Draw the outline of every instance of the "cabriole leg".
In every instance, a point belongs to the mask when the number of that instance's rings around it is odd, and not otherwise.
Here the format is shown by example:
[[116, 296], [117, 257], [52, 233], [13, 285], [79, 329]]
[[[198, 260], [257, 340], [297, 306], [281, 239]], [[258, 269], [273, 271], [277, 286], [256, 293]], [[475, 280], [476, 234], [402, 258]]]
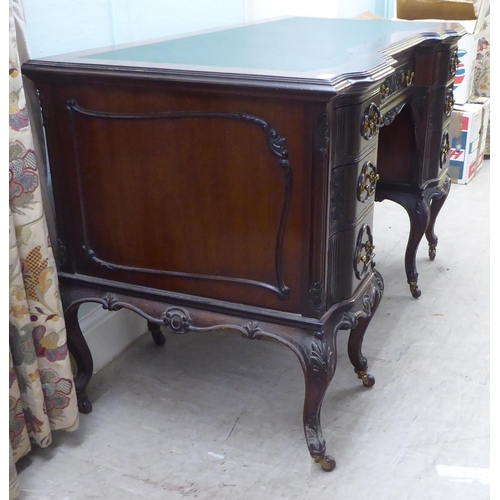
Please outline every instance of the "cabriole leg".
[[158, 346], [162, 346], [166, 343], [166, 339], [161, 330], [161, 326], [157, 324], [150, 321], [147, 322], [149, 332], [150, 332], [154, 341]]
[[430, 216], [430, 212], [429, 201], [422, 193], [414, 203], [403, 207], [407, 210], [410, 220], [410, 232], [405, 255], [405, 266], [407, 278], [411, 293], [414, 298], [418, 298], [422, 293], [418, 288], [418, 275], [416, 263], [416, 255], [419, 244], [429, 224]]
[[87, 398], [86, 389], [93, 373], [93, 361], [91, 353], [79, 325], [78, 316], [79, 303], [71, 306], [66, 310], [64, 315], [66, 324], [68, 348], [75, 362], [77, 370], [75, 378], [75, 385], [79, 411], [84, 414], [89, 414], [92, 410], [92, 402]]
[[322, 433], [320, 418], [321, 407], [327, 389], [334, 375], [337, 359], [335, 340], [333, 333], [315, 332], [313, 336], [309, 337], [301, 343], [304, 351], [305, 371], [305, 380], [306, 384], [303, 419], [306, 441], [310, 453], [315, 462], [319, 463], [324, 471], [332, 471], [336, 465], [335, 460], [330, 456], [326, 454], [326, 443]]
[[354, 367], [354, 370], [365, 387], [372, 387], [375, 383], [375, 378], [371, 375], [367, 373], [368, 367], [367, 359], [362, 355], [362, 345], [365, 333], [378, 307], [382, 297], [383, 291], [383, 281], [381, 276], [375, 269], [374, 280], [377, 285], [374, 289], [373, 301], [373, 305], [370, 304], [369, 315], [365, 316], [361, 316], [357, 318], [357, 323], [350, 333], [348, 343], [348, 355], [351, 362]]
[[425, 234], [427, 240], [429, 244], [429, 256], [430, 260], [434, 260], [436, 255], [436, 248], [438, 243], [438, 239], [434, 231], [435, 224], [437, 217], [447, 198], [449, 193], [451, 183], [448, 179], [440, 191], [440, 196], [433, 199], [431, 203], [430, 210], [430, 220]]

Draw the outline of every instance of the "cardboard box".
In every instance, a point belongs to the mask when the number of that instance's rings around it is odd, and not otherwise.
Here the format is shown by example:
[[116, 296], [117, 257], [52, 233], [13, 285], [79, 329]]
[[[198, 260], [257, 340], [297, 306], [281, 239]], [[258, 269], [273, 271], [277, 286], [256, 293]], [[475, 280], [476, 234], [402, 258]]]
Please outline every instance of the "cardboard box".
[[484, 162], [484, 156], [489, 116], [490, 102], [490, 98], [474, 98], [464, 105], [458, 105], [454, 107], [452, 114], [449, 132], [451, 145], [450, 153], [449, 172], [452, 182], [459, 184], [467, 184], [481, 168]]
[[477, 51], [479, 35], [484, 19], [489, 8], [489, 0], [483, 0], [478, 3], [477, 11], [472, 0], [396, 0], [397, 4], [396, 16], [400, 19], [415, 20], [444, 20], [452, 22], [458, 22], [466, 28], [468, 33], [461, 38], [458, 44], [458, 55], [460, 62], [455, 76], [454, 89], [454, 98], [456, 104], [466, 104], [472, 93], [473, 87], [474, 67]]

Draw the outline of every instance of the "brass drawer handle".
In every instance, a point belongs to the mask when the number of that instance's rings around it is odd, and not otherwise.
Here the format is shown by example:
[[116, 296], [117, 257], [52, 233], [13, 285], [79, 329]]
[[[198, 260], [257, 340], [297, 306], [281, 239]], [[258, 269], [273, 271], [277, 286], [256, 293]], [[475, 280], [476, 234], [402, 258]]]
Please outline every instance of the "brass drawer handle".
[[380, 88], [380, 94], [382, 103], [389, 95], [390, 93], [390, 87], [384, 83], [383, 83]]
[[[355, 275], [358, 280], [362, 280], [366, 275], [371, 267], [374, 265], [373, 260], [375, 256], [374, 250], [373, 239], [370, 226], [367, 224], [363, 224], [359, 231], [357, 241], [354, 257], [354, 269]], [[360, 270], [360, 264], [362, 265]]]
[[407, 86], [407, 87], [411, 85], [413, 82], [413, 80], [415, 73], [409, 69], [409, 70], [406, 71], [406, 73], [403, 72], [401, 77], [402, 81], [401, 83]]
[[458, 55], [458, 49], [457, 49], [452, 53], [451, 57], [450, 68], [450, 72], [451, 76], [455, 76], [456, 73], [460, 62]]
[[379, 127], [383, 125], [383, 116], [378, 106], [371, 102], [367, 107], [361, 121], [361, 125], [360, 132], [364, 139], [369, 140], [379, 133]]
[[370, 198], [374, 195], [377, 182], [380, 178], [375, 165], [371, 161], [367, 161], [363, 166], [360, 174], [358, 180], [357, 198], [360, 202], [364, 203], [370, 200]]
[[447, 117], [451, 116], [452, 111], [455, 103], [454, 99], [453, 90], [452, 88], [449, 88], [446, 93], [445, 103], [444, 110], [445, 114]]
[[451, 148], [450, 147], [449, 135], [446, 131], [443, 135], [442, 140], [440, 158], [440, 166], [441, 168], [445, 165]]

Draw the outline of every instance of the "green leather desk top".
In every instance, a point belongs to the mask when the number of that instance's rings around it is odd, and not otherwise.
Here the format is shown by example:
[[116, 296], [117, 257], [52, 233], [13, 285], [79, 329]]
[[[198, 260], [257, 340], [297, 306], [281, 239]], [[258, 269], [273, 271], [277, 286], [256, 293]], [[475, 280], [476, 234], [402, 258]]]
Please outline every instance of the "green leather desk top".
[[91, 65], [122, 66], [133, 68], [145, 68], [168, 69], [216, 73], [298, 78], [330, 80], [342, 74], [364, 71], [382, 64], [384, 51], [403, 42], [411, 44], [418, 43], [425, 34], [443, 38], [461, 29], [461, 25], [443, 22], [428, 22], [291, 17], [276, 20], [261, 22], [207, 32], [100, 49], [46, 58], [42, 60]]

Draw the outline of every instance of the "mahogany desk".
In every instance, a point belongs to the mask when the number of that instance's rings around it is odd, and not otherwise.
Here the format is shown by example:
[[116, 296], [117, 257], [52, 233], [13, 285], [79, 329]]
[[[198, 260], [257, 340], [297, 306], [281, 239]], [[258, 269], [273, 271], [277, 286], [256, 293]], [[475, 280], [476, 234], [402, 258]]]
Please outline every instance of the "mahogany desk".
[[164, 343], [160, 324], [177, 334], [229, 329], [248, 339], [271, 338], [289, 347], [299, 359], [305, 375], [304, 430], [309, 453], [326, 471], [335, 468], [335, 461], [327, 454], [320, 423], [321, 404], [336, 368], [336, 336], [339, 329], [351, 329], [347, 352], [357, 375], [368, 388], [375, 383], [361, 350], [364, 334], [383, 294], [383, 280], [374, 267], [373, 202], [387, 198], [402, 204], [409, 213], [411, 228], [405, 262], [411, 292], [418, 297], [415, 252], [424, 232], [430, 244], [430, 257], [434, 258], [437, 240], [432, 228], [450, 187], [447, 171], [449, 143], [447, 128], [453, 103], [452, 82], [457, 65], [457, 41], [466, 32], [458, 24], [300, 18], [287, 18], [188, 36], [30, 61], [23, 66], [24, 75], [36, 82], [46, 131], [61, 250], [59, 275], [68, 333], [68, 345], [77, 365], [76, 382], [80, 412], [92, 411], [85, 391], [92, 375], [92, 358], [78, 324], [77, 311], [82, 302], [95, 302], [110, 310], [127, 308], [145, 317], [158, 345]]

